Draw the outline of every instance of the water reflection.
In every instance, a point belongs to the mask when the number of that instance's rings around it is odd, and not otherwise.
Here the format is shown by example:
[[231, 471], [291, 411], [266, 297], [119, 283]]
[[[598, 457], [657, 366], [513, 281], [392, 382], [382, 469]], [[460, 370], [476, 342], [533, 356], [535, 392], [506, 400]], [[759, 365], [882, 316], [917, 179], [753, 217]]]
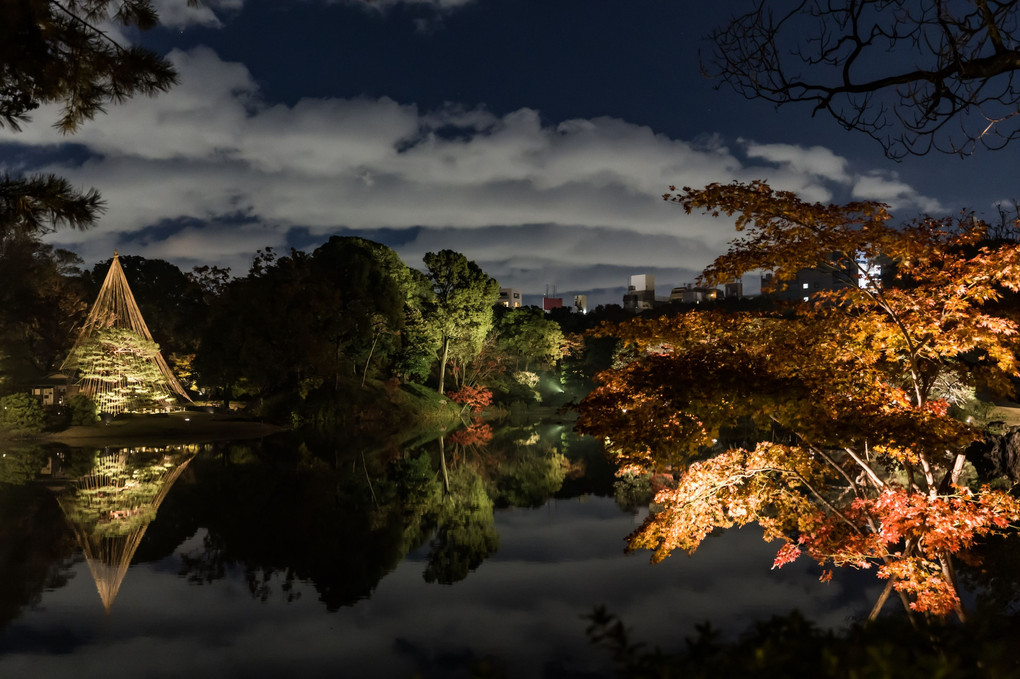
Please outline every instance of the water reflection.
[[[214, 444], [187, 458], [167, 492], [158, 493], [153, 470], [143, 494], [150, 502], [139, 511], [70, 509], [124, 544], [107, 563], [124, 563], [131, 530], [145, 523], [111, 615], [96, 603], [87, 568], [57, 497], [81, 491], [71, 482], [107, 465], [97, 451], [36, 451], [0, 469], [0, 612], [0, 674], [14, 676], [21, 667], [38, 676], [76, 676], [81, 667], [120, 667], [130, 675], [177, 676], [199, 665], [205, 674], [227, 676], [336, 676], [338, 666], [349, 676], [462, 676], [467, 662], [489, 657], [510, 676], [606, 676], [607, 657], [589, 645], [582, 616], [603, 603], [634, 627], [641, 641], [667, 645], [707, 618], [724, 629], [743, 629], [748, 620], [797, 607], [822, 625], [838, 625], [869, 604], [874, 592], [863, 591], [850, 579], [822, 586], [808, 568], [769, 572], [773, 551], [752, 531], [739, 531], [708, 542], [693, 560], [679, 557], [652, 568], [644, 555], [623, 555], [624, 537], [643, 516], [641, 480], [614, 494], [614, 478], [597, 444], [554, 424], [492, 430], [490, 440], [447, 437], [400, 449], [280, 437], [252, 443]], [[31, 545], [24, 554], [34, 566], [17, 565], [10, 552]], [[128, 476], [131, 458], [117, 475]]]
[[116, 449], [75, 456], [75, 465], [60, 465], [67, 456], [52, 456], [43, 472], [55, 480], [68, 479], [67, 487], [58, 492], [57, 500], [82, 549], [105, 610], [109, 612], [142, 539], [168, 492], [198, 450], [197, 445], [176, 447]]
[[477, 431], [440, 438], [412, 448], [365, 453], [364, 449], [322, 448], [268, 442], [250, 447], [237, 444], [200, 457], [194, 464], [203, 484], [187, 491], [197, 512], [206, 518], [202, 548], [182, 555], [183, 573], [194, 583], [209, 583], [227, 576], [233, 567], [243, 568], [250, 593], [263, 601], [275, 593], [290, 597], [288, 584], [298, 580], [310, 581], [329, 610], [351, 605], [371, 595], [377, 584], [412, 552], [423, 548], [428, 553], [421, 575], [429, 583], [451, 584], [464, 579], [500, 548], [493, 515], [496, 507], [538, 506], [560, 488], [569, 466], [555, 442], [533, 427], [508, 429], [480, 437]]
[[[440, 465], [443, 477], [443, 494], [427, 493], [431, 502], [414, 503], [420, 511], [413, 524], [417, 526], [416, 534], [409, 544], [412, 548], [422, 543], [427, 532], [435, 536], [430, 540], [428, 562], [423, 575], [426, 582], [449, 584], [462, 580], [498, 549], [499, 539], [494, 522], [493, 503], [479, 470], [479, 465], [471, 464], [455, 452], [452, 470], [447, 462], [445, 440], [441, 437], [439, 441]], [[454, 443], [456, 451], [478, 445], [474, 443]], [[418, 458], [420, 468], [427, 458], [423, 455]]]
[[[34, 446], [25, 448], [9, 448], [0, 455], [0, 505], [3, 519], [0, 543], [7, 547], [19, 545], [17, 549], [5, 549], [2, 553], [28, 557], [24, 561], [30, 563], [43, 552], [52, 555], [48, 563], [38, 563], [34, 569], [32, 592], [14, 606], [38, 600], [40, 589], [66, 585], [72, 561], [67, 533], [68, 527], [94, 580], [104, 609], [109, 613], [136, 551], [168, 492], [200, 448], [196, 446], [151, 447], [96, 450], [58, 450]], [[20, 571], [15, 558], [4, 559], [5, 570]], [[9, 607], [14, 601], [2, 597]]]
[[0, 629], [6, 626], [26, 609], [39, 604], [44, 590], [61, 588], [69, 583], [76, 556], [76, 543], [51, 492], [43, 485], [28, 483], [36, 478], [49, 459], [46, 451], [39, 447], [10, 448], [0, 451]]

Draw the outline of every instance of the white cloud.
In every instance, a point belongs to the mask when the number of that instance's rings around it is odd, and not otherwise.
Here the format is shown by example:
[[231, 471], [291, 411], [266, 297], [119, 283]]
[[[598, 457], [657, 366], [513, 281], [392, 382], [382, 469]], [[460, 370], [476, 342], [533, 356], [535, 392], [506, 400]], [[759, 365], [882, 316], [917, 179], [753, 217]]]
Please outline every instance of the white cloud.
[[[152, 0], [162, 25], [172, 29], [184, 29], [193, 27], [214, 28], [222, 28], [227, 21], [242, 10], [246, 0], [201, 0], [198, 6], [188, 6], [188, 0]], [[318, 2], [322, 4], [347, 4], [370, 12], [385, 12], [400, 4], [424, 8], [438, 14], [454, 11], [477, 0], [304, 0], [308, 2]], [[421, 27], [426, 30], [434, 26], [433, 22], [426, 21]]]
[[203, 0], [196, 6], [188, 6], [188, 0], [154, 0], [153, 4], [159, 16], [161, 25], [171, 28], [186, 28], [194, 26], [199, 26], [207, 28], [223, 28], [223, 18], [228, 18], [242, 9], [245, 0]]
[[[314, 239], [341, 230], [418, 229], [417, 236], [399, 248], [408, 258], [438, 247], [453, 247], [476, 259], [499, 263], [532, 259], [546, 270], [524, 292], [537, 292], [560, 271], [579, 275], [584, 267], [673, 267], [679, 272], [698, 271], [724, 250], [734, 233], [724, 221], [684, 213], [660, 200], [667, 187], [767, 178], [774, 187], [795, 191], [810, 200], [829, 200], [852, 191], [855, 198], [895, 199], [901, 206], [932, 204], [896, 178], [868, 172], [854, 178], [846, 160], [823, 148], [744, 142], [747, 156], [759, 162], [749, 166], [720, 143], [694, 143], [666, 137], [645, 126], [605, 117], [545, 124], [537, 111], [525, 108], [503, 115], [455, 103], [431, 112], [389, 99], [304, 99], [291, 106], [263, 102], [252, 76], [243, 64], [225, 62], [207, 47], [168, 55], [181, 74], [181, 84], [165, 96], [135, 98], [86, 124], [73, 140], [94, 154], [80, 166], [56, 162], [32, 169], [57, 172], [78, 185], [100, 187], [110, 208], [98, 228], [85, 234], [61, 233], [59, 239], [88, 258], [97, 250], [103, 258], [119, 243], [129, 242], [143, 254], [192, 263], [243, 263], [260, 246], [285, 244], [293, 230], [306, 230]], [[47, 125], [57, 116], [51, 106], [40, 111], [21, 135], [0, 130], [0, 140], [54, 149], [67, 142]], [[606, 268], [607, 277], [584, 276], [601, 287], [620, 286], [619, 272]], [[229, 226], [236, 215], [244, 215], [244, 227]], [[138, 238], [129, 234], [158, 225]], [[202, 229], [186, 221], [207, 223]]]
[[851, 180], [847, 170], [848, 161], [827, 148], [816, 146], [806, 148], [788, 144], [762, 144], [746, 142], [746, 153], [749, 158], [759, 158], [786, 168], [794, 168], [799, 172], [806, 172], [827, 180], [845, 184]]
[[438, 11], [447, 11], [454, 10], [477, 1], [475, 0], [338, 0], [347, 4], [359, 5], [371, 10], [380, 10], [384, 11], [401, 4], [424, 7]]
[[937, 199], [921, 195], [912, 187], [899, 179], [895, 172], [874, 170], [857, 177], [853, 185], [851, 194], [854, 199], [882, 202], [889, 205], [892, 210], [903, 209], [913, 209], [932, 214], [944, 212], [945, 208]]

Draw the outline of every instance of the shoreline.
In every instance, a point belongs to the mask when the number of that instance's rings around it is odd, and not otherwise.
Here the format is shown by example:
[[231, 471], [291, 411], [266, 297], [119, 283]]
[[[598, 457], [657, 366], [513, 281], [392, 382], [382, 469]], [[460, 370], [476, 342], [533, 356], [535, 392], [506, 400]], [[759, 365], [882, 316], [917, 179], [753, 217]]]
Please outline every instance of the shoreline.
[[235, 419], [205, 412], [186, 411], [160, 415], [138, 416], [94, 425], [71, 426], [62, 431], [46, 433], [18, 440], [19, 442], [56, 443], [73, 447], [84, 446], [127, 446], [145, 444], [184, 443], [203, 443], [215, 441], [256, 439], [287, 430], [283, 427], [256, 421]]

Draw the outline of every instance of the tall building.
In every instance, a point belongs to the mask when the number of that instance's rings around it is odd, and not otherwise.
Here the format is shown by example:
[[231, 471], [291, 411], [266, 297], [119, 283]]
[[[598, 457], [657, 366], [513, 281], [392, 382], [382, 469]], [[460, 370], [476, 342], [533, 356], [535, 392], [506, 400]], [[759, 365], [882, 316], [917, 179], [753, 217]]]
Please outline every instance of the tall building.
[[628, 288], [628, 292], [624, 295], [623, 302], [624, 309], [631, 312], [636, 313], [653, 308], [655, 304], [655, 286], [654, 275], [649, 274], [631, 275]]
[[579, 313], [586, 314], [588, 311], [587, 295], [574, 295], [574, 307], [575, 311]]

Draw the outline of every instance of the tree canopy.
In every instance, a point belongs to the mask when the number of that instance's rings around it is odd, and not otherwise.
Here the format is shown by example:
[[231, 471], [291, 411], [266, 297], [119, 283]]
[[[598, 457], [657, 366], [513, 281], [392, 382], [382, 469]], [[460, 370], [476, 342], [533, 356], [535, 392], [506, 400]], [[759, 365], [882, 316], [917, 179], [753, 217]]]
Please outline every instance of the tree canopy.
[[[167, 90], [178, 81], [172, 65], [164, 58], [141, 46], [120, 44], [101, 26], [107, 21], [125, 27], [148, 31], [156, 25], [159, 19], [150, 0], [124, 0], [115, 3], [110, 0], [12, 0], [0, 4], [0, 126], [17, 131], [42, 104], [59, 103], [62, 111], [54, 126], [67, 135], [76, 131], [84, 122], [103, 112], [108, 104], [121, 102], [137, 94], [154, 95]], [[37, 231], [50, 226], [90, 227], [104, 210], [97, 190], [78, 191], [64, 179], [51, 175], [23, 177], [0, 174], [0, 235], [10, 230]]]
[[518, 365], [523, 358], [523, 369], [527, 371], [530, 367], [532, 361], [545, 365], [554, 365], [563, 355], [564, 336], [558, 323], [547, 318], [542, 310], [536, 307], [522, 307], [506, 311], [499, 320], [498, 325], [500, 346], [515, 355]]
[[468, 260], [463, 254], [448, 250], [443, 250], [437, 253], [426, 253], [424, 260], [436, 299], [427, 316], [433, 324], [440, 339], [440, 371], [438, 391], [443, 394], [447, 364], [452, 351], [466, 363], [481, 351], [482, 344], [493, 323], [493, 306], [498, 298], [499, 284], [472, 261]]
[[[178, 79], [170, 63], [164, 58], [142, 47], [119, 44], [103, 27], [105, 22], [142, 30], [154, 27], [158, 19], [150, 0], [126, 0], [116, 3], [106, 0], [13, 0], [0, 3], [0, 127], [17, 131], [42, 104], [57, 103], [63, 108], [55, 127], [69, 135], [111, 103], [119, 103], [136, 94], [153, 95], [172, 86]], [[23, 382], [46, 371], [67, 337], [65, 324], [77, 320], [80, 294], [72, 294], [68, 275], [69, 253], [54, 252], [39, 241], [42, 234], [56, 228], [86, 229], [95, 223], [105, 208], [98, 190], [74, 188], [66, 179], [50, 174], [24, 176], [0, 172], [0, 276], [6, 287], [0, 294], [0, 385], [8, 373]]]
[[271, 254], [257, 258], [247, 276], [228, 283], [214, 301], [195, 364], [204, 382], [229, 391], [243, 379], [253, 393], [264, 395], [295, 388], [305, 393], [324, 384], [335, 390], [342, 374], [366, 376], [371, 369], [385, 365], [398, 348], [406, 310], [416, 297], [415, 278], [391, 249], [364, 239], [334, 237], [309, 254], [294, 250], [289, 256], [277, 258]]
[[[136, 94], [152, 95], [167, 90], [178, 81], [176, 73], [168, 60], [142, 47], [120, 44], [101, 28], [101, 23], [108, 20], [125, 27], [147, 30], [158, 24], [158, 16], [150, 0], [70, 0], [63, 2], [48, 0], [20, 0], [4, 3], [0, 25], [0, 123], [17, 131], [29, 118], [29, 112], [46, 103], [60, 103], [63, 111], [55, 126], [65, 133], [74, 133], [83, 122], [102, 112], [108, 103], [118, 103]], [[187, 0], [194, 7], [196, 0]]]
[[64, 358], [74, 338], [74, 329], [87, 312], [88, 296], [78, 270], [81, 260], [70, 251], [56, 250], [34, 238], [5, 238], [0, 231], [0, 314], [0, 390], [5, 389], [5, 382], [24, 385], [40, 379], [56, 368]]
[[881, 143], [888, 156], [923, 155], [932, 149], [964, 155], [980, 147], [998, 150], [1020, 135], [1020, 91], [1013, 76], [1020, 68], [1020, 5], [1014, 0], [934, 0], [922, 3], [887, 0], [752, 0], [750, 10], [733, 16], [707, 36], [715, 47], [704, 63], [705, 71], [747, 98], [760, 98], [778, 105], [801, 102], [833, 117], [844, 128], [866, 133]]
[[[630, 537], [631, 548], [652, 548], [658, 561], [675, 549], [694, 550], [713, 528], [758, 522], [769, 540], [781, 540], [776, 566], [805, 553], [825, 566], [873, 567], [889, 582], [881, 602], [894, 588], [911, 610], [962, 615], [952, 559], [969, 557], [977, 537], [1004, 530], [1020, 516], [1020, 505], [1007, 493], [965, 483], [967, 446], [982, 433], [952, 414], [953, 399], [975, 387], [1007, 389], [1017, 372], [1018, 324], [986, 308], [1006, 291], [1020, 290], [1020, 244], [983, 245], [984, 226], [974, 221], [929, 220], [894, 228], [884, 207], [870, 202], [841, 205], [812, 204], [757, 183], [721, 185], [666, 194], [685, 208], [735, 216], [742, 235], [703, 275], [715, 284], [756, 269], [775, 270], [780, 286], [808, 265], [828, 269], [843, 277], [844, 287], [819, 293], [814, 301], [771, 312], [696, 311], [669, 318], [635, 320], [606, 330], [633, 347], [629, 361], [600, 375], [601, 383], [581, 404], [580, 430], [609, 439], [625, 469], [671, 473], [676, 484], [659, 492], [655, 501], [664, 507]], [[870, 275], [877, 260], [893, 268], [886, 286]]]
[[[196, 351], [205, 317], [207, 306], [200, 286], [174, 264], [161, 259], [153, 259], [137, 256], [125, 255], [118, 258], [136, 303], [152, 335], [158, 341], [165, 356], [188, 354]], [[91, 283], [97, 294], [108, 273], [112, 260], [107, 260], [94, 266], [91, 273]]]
[[94, 400], [100, 411], [114, 414], [124, 411], [167, 410], [174, 402], [174, 390], [161, 370], [157, 360], [160, 350], [159, 345], [128, 328], [108, 327], [97, 332], [75, 348], [73, 358], [79, 381], [86, 386], [86, 392]]

